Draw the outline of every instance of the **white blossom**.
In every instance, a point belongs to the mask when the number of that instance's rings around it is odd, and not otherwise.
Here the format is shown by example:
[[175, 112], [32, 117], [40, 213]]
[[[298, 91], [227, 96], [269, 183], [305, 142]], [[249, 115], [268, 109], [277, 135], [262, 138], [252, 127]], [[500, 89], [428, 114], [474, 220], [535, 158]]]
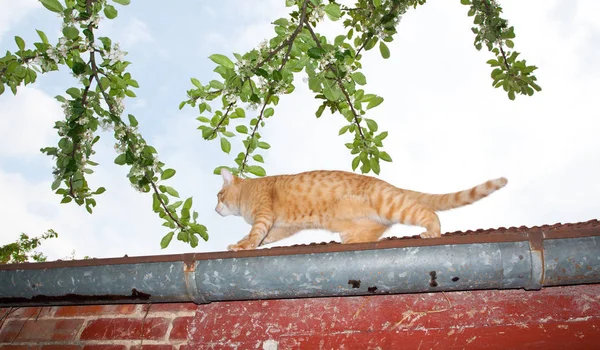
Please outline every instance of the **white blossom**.
[[77, 124], [82, 125], [84, 125], [88, 123], [89, 121], [88, 117], [86, 115], [85, 117], [81, 117], [76, 120]]
[[114, 101], [110, 106], [110, 108], [109, 108], [111, 112], [119, 116], [123, 113], [124, 109], [123, 97], [115, 97]]
[[265, 38], [264, 40], [260, 42], [259, 46], [259, 50], [264, 50], [268, 48], [268, 42]]
[[106, 55], [106, 59], [110, 60], [109, 61], [109, 65], [112, 65], [122, 61], [127, 53], [128, 52], [121, 51], [120, 48], [119, 43], [115, 43], [113, 47], [111, 49]]
[[325, 13], [323, 7], [318, 7], [314, 8], [309, 17], [309, 21], [312, 22], [317, 22], [321, 21], [324, 17]]

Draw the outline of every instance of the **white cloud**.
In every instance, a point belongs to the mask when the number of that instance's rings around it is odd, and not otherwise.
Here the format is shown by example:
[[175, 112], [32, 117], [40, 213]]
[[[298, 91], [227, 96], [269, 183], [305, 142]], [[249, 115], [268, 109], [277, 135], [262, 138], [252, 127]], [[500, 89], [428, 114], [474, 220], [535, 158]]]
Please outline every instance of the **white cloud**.
[[34, 10], [40, 7], [39, 3], [35, 0], [21, 0], [17, 1], [11, 0], [0, 0], [0, 16], [0, 42], [2, 41], [5, 34], [9, 31], [11, 27], [19, 22]]
[[53, 127], [55, 121], [63, 118], [61, 108], [58, 102], [37, 88], [33, 87], [20, 87], [15, 97], [7, 90], [0, 99], [0, 109], [2, 113], [0, 120], [0, 156], [19, 156], [24, 155], [28, 156], [39, 154], [39, 149], [55, 143], [56, 133]]
[[153, 42], [154, 40], [146, 23], [136, 18], [132, 18], [128, 23], [122, 30], [122, 42], [125, 47], [132, 47], [138, 44]]

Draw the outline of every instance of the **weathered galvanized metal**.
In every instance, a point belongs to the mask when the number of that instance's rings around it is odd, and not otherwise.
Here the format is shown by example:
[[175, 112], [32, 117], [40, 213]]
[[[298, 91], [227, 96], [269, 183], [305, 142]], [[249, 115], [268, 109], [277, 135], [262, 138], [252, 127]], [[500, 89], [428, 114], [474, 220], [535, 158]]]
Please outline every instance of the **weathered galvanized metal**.
[[191, 301], [198, 303], [233, 300], [337, 296], [489, 289], [519, 288], [536, 290], [546, 286], [591, 283], [600, 283], [600, 230], [589, 230], [582, 232], [544, 233], [540, 231], [508, 233], [504, 235], [486, 235], [451, 237], [424, 240], [406, 239], [354, 245], [335, 244], [279, 248], [231, 253], [232, 252], [175, 255], [30, 264], [0, 265], [0, 307], [44, 305], [173, 302]]

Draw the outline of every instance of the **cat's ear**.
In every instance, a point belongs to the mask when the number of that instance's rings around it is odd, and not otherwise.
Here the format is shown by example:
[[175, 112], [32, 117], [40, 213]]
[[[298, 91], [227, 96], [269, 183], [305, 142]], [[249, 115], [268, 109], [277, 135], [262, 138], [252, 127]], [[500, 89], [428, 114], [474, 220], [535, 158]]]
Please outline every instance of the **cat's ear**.
[[232, 183], [234, 178], [233, 174], [227, 169], [226, 168], [222, 168], [221, 171], [221, 176], [222, 176], [224, 181], [224, 185], [228, 185]]

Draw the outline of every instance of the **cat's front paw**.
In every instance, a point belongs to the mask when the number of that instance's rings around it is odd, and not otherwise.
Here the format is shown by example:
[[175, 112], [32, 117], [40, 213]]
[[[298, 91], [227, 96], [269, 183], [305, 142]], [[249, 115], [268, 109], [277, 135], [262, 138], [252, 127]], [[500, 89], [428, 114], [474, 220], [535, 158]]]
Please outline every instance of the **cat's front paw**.
[[248, 242], [238, 242], [240, 243], [230, 245], [226, 248], [230, 251], [235, 251], [246, 250], [255, 249], [256, 247]]
[[441, 237], [441, 234], [438, 232], [427, 231], [420, 234], [421, 239], [422, 238], [436, 238]]

